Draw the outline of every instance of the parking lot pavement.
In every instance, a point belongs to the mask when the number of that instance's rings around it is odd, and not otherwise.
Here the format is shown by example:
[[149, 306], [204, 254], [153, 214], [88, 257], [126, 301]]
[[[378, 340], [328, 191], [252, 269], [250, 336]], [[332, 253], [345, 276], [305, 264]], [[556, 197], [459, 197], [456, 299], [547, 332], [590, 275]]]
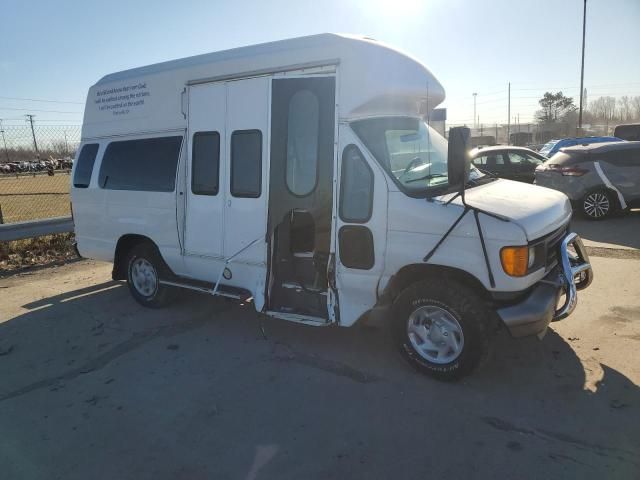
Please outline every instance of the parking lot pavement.
[[392, 345], [382, 317], [352, 329], [307, 327], [264, 318], [265, 339], [252, 307], [186, 292], [179, 303], [165, 310], [147, 310], [135, 304], [122, 283], [109, 281], [110, 265], [86, 261], [0, 280], [0, 479], [70, 479], [339, 478], [640, 478], [640, 361], [640, 302], [639, 261], [594, 257], [595, 281], [581, 296], [575, 315], [553, 327], [542, 341], [532, 338], [513, 340], [502, 334], [496, 339], [495, 354], [483, 370], [459, 383], [440, 383], [418, 374], [402, 361]]
[[[593, 221], [582, 218], [580, 215], [574, 215], [571, 224], [572, 229], [578, 233], [584, 239], [585, 245], [593, 249], [607, 248], [606, 249], [640, 250], [640, 208], [621, 215], [601, 221]], [[624, 251], [619, 254], [625, 255]]]

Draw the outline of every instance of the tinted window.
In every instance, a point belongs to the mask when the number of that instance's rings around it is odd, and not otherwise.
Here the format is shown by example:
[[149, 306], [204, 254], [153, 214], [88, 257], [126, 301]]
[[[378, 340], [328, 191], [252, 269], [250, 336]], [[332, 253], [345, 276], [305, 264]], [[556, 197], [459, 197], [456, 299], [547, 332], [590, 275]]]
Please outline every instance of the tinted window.
[[525, 153], [513, 152], [508, 153], [510, 164], [522, 164], [526, 165], [527, 164], [538, 165], [542, 163], [542, 161], [532, 156]]
[[174, 190], [177, 164], [182, 140], [182, 136], [165, 137], [111, 142], [105, 151], [99, 175], [99, 185], [106, 189], [169, 192]]
[[344, 150], [342, 161], [342, 166], [340, 208], [340, 215], [344, 222], [363, 223], [368, 221], [371, 216], [373, 199], [373, 173], [358, 148], [354, 145], [350, 145]]
[[302, 196], [307, 195], [313, 191], [316, 185], [318, 153], [319, 119], [319, 102], [315, 94], [308, 90], [302, 90], [293, 95], [289, 104], [287, 138], [286, 183], [290, 191], [296, 195]]
[[231, 140], [231, 194], [236, 197], [243, 197], [256, 198], [261, 195], [261, 174], [262, 152], [262, 133], [258, 130], [234, 131]]
[[369, 270], [375, 265], [374, 245], [372, 233], [367, 227], [363, 226], [348, 225], [342, 227], [339, 232], [340, 261], [346, 268]]
[[220, 136], [218, 132], [196, 132], [193, 137], [192, 158], [192, 179], [191, 186], [193, 194], [206, 195], [217, 195], [219, 188], [219, 169], [220, 147]]
[[621, 149], [603, 153], [600, 156], [600, 160], [604, 161], [613, 165], [621, 167], [625, 167], [640, 166], [640, 149]]
[[90, 182], [91, 176], [99, 145], [97, 144], [88, 144], [83, 146], [83, 147], [78, 158], [74, 176], [74, 187], [81, 188], [87, 188]]

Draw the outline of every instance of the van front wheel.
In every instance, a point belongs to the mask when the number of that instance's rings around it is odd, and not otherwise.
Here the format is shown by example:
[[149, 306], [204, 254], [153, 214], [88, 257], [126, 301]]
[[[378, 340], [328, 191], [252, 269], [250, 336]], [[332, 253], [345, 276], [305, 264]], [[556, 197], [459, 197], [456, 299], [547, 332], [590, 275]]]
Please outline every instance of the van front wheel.
[[164, 272], [166, 267], [155, 247], [147, 244], [138, 244], [132, 248], [127, 257], [127, 281], [129, 289], [132, 295], [137, 302], [146, 307], [153, 308], [159, 308], [168, 304], [171, 300], [170, 287], [165, 286], [160, 284], [160, 272]]
[[440, 380], [455, 380], [468, 374], [480, 365], [489, 355], [488, 311], [482, 300], [476, 293], [457, 282], [450, 280], [441, 280], [437, 282], [425, 281], [414, 284], [401, 293], [394, 304], [395, 327], [402, 355], [420, 371]]

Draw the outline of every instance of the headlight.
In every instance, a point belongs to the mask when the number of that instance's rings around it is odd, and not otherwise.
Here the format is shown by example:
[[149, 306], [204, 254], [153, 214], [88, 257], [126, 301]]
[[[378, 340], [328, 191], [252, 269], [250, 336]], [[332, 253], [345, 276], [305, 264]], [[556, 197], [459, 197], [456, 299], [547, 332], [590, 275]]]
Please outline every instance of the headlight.
[[528, 267], [526, 268], [530, 269], [534, 265], [536, 258], [535, 252], [536, 248], [535, 246], [531, 246], [528, 250]]
[[501, 261], [503, 269], [508, 275], [516, 277], [521, 277], [526, 275], [530, 264], [529, 255], [530, 248], [527, 246], [519, 246], [515, 247], [503, 247], [500, 252]]

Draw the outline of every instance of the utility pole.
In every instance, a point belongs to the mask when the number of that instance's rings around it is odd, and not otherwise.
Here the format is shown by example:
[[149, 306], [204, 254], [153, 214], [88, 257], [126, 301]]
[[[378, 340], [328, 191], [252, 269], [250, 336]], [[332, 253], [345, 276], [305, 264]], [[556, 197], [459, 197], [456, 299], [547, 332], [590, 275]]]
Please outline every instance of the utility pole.
[[30, 124], [32, 133], [33, 141], [37, 159], [40, 159], [40, 157], [36, 139], [33, 123], [33, 119], [34, 115], [28, 114], [24, 115], [27, 117]]
[[478, 127], [477, 126], [476, 119], [476, 103], [477, 93], [475, 92], [473, 93], [472, 93], [474, 101], [474, 115], [473, 113], [474, 119], [474, 128]]
[[10, 162], [10, 158], [8, 152], [5, 135], [5, 132], [2, 126], [2, 121], [0, 118], [0, 132], [2, 133], [2, 137], [3, 141], [5, 154], [7, 162]]
[[510, 81], [508, 84], [508, 114], [507, 133], [507, 144], [510, 145], [510, 123], [511, 119], [510, 114]]
[[578, 119], [578, 134], [582, 136], [582, 129], [583, 107], [584, 85], [584, 68], [585, 46], [586, 22], [586, 16], [587, 0], [584, 0], [583, 17], [582, 47], [581, 73], [580, 86], [579, 118]]

